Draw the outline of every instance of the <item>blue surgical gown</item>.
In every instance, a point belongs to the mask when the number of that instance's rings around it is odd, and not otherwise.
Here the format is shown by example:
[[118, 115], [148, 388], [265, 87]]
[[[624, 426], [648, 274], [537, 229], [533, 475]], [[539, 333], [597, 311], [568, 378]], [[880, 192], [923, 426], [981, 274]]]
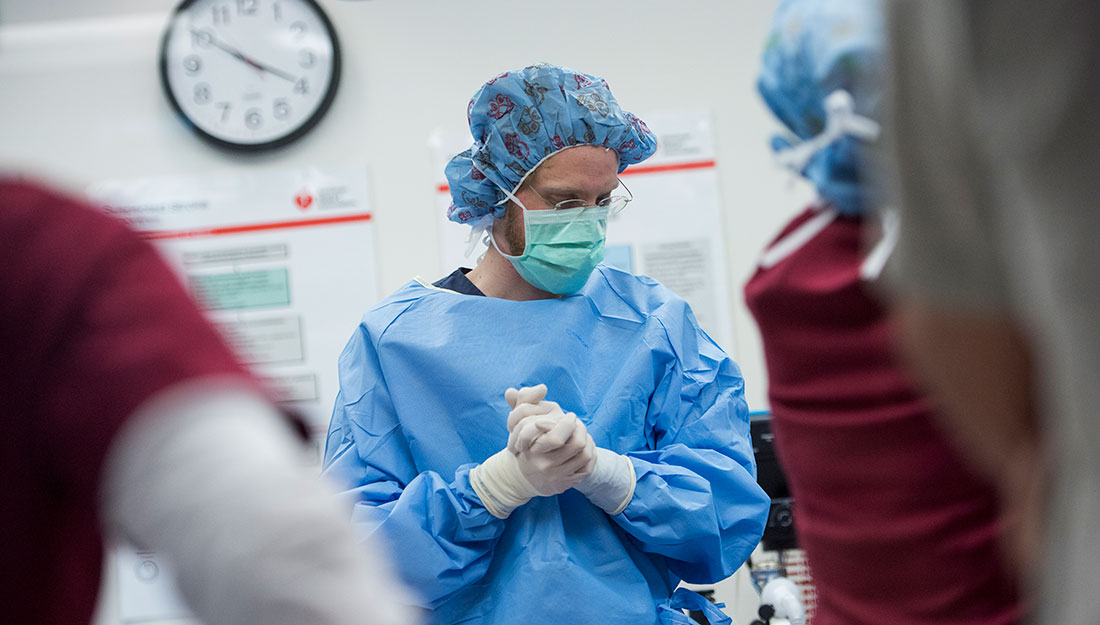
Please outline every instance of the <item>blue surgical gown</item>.
[[[728, 577], [745, 561], [761, 537], [770, 501], [756, 483], [741, 370], [700, 328], [686, 302], [655, 281], [600, 265], [580, 292], [558, 299], [523, 301], [464, 295], [411, 281], [367, 312], [338, 360], [340, 387], [327, 440], [323, 470], [345, 488], [354, 505], [353, 522], [364, 536], [378, 531], [391, 546], [397, 570], [427, 608], [431, 624], [559, 625], [563, 623], [640, 624], [691, 623], [678, 609], [683, 593], [670, 600], [680, 580], [705, 584]], [[491, 516], [470, 486], [469, 470], [507, 445], [506, 388], [546, 383], [549, 399], [578, 415], [597, 445], [626, 455], [634, 465], [638, 482], [633, 498], [619, 515], [610, 516], [574, 489], [553, 497], [536, 497], [503, 520]]]

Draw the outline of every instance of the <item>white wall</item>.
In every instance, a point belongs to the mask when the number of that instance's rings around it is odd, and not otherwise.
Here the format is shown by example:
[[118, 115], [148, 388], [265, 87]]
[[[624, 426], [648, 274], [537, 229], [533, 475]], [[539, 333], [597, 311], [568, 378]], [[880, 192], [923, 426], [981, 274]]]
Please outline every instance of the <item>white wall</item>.
[[[276, 153], [255, 157], [227, 154], [202, 144], [175, 117], [161, 91], [156, 67], [158, 38], [174, 0], [147, 0], [140, 15], [127, 13], [134, 2], [79, 2], [80, 12], [49, 14], [49, 21], [0, 24], [0, 168], [28, 171], [78, 192], [95, 180], [153, 175], [365, 162], [375, 207], [378, 283], [385, 294], [415, 275], [438, 276], [444, 273], [438, 253], [433, 188], [436, 178], [427, 141], [433, 129], [462, 127], [467, 100], [478, 86], [498, 72], [543, 60], [606, 77], [624, 108], [637, 112], [705, 106], [714, 112], [731, 284], [732, 325], [751, 410], [767, 407], [763, 359], [755, 326], [744, 307], [741, 288], [765, 242], [809, 199], [809, 190], [773, 166], [766, 145], [777, 125], [756, 95], [754, 83], [768, 20], [778, 0], [557, 0], [539, 3], [496, 0], [320, 0], [339, 32], [344, 53], [344, 71], [340, 91], [326, 119], [302, 140]], [[99, 17], [87, 17], [89, 5], [100, 6]], [[676, 219], [676, 206], [669, 206], [668, 219]]]

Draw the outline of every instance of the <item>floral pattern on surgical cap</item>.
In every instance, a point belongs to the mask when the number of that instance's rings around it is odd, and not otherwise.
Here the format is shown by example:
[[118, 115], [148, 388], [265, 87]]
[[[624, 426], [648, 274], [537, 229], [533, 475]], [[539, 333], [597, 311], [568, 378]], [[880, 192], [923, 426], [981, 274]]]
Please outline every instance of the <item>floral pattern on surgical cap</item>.
[[452, 221], [474, 224], [504, 214], [503, 189], [513, 190], [530, 171], [549, 155], [575, 145], [594, 145], [616, 150], [619, 160], [619, 172], [650, 157], [656, 150], [656, 137], [640, 119], [620, 107], [603, 78], [548, 64], [540, 64], [502, 73], [485, 83], [469, 101], [467, 115], [474, 144], [451, 160], [445, 170], [453, 200], [447, 214]]

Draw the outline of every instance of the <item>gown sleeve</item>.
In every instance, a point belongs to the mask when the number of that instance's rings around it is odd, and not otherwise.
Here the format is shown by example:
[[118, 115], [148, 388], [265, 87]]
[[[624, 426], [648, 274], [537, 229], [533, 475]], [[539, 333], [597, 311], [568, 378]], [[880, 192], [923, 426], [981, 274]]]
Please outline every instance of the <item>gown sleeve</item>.
[[665, 366], [664, 374], [651, 398], [646, 421], [652, 449], [625, 453], [634, 465], [637, 481], [634, 496], [623, 511], [612, 518], [641, 545], [641, 550], [665, 556], [671, 571], [689, 583], [712, 583], [728, 577], [741, 566], [761, 539], [771, 501], [756, 482], [756, 470], [749, 434], [749, 418], [740, 368], [700, 329], [685, 303], [681, 324], [662, 322], [674, 355]]
[[418, 471], [389, 394], [375, 346], [362, 324], [348, 343], [339, 360], [340, 388], [327, 438], [323, 472], [341, 488], [352, 506], [352, 522], [361, 537], [378, 533], [391, 547], [395, 568], [417, 596], [422, 607], [435, 608], [456, 592], [484, 577], [497, 542], [505, 522], [489, 514], [469, 483], [469, 472], [476, 464], [461, 465], [453, 476], [445, 476], [433, 471]]

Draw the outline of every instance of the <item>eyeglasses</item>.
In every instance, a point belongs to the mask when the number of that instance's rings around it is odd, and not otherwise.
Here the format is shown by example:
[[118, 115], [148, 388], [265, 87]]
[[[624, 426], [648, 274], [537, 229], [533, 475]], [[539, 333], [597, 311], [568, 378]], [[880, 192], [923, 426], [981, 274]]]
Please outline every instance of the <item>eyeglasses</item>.
[[626, 195], [612, 195], [597, 201], [594, 205], [587, 204], [585, 200], [579, 199], [568, 199], [552, 204], [532, 186], [528, 188], [554, 210], [565, 210], [585, 208], [605, 208], [609, 209], [609, 214], [614, 215], [622, 211], [629, 202], [633, 200], [632, 192], [618, 179], [620, 187], [625, 191]]

